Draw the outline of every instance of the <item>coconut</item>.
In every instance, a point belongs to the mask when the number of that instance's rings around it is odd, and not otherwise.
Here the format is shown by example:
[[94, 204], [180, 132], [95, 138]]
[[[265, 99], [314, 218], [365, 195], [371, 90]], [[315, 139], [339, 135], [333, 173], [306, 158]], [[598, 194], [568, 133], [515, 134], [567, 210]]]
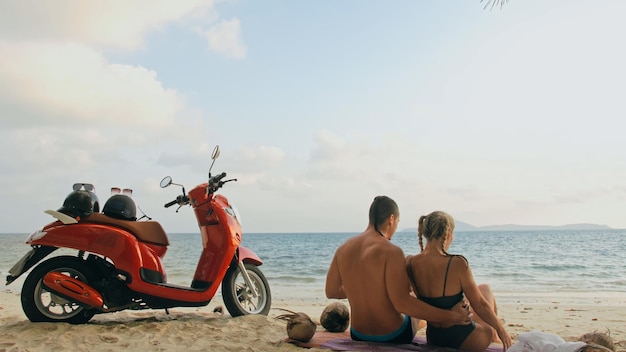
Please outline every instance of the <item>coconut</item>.
[[284, 309], [278, 308], [289, 313], [283, 314], [276, 317], [276, 319], [287, 321], [287, 327], [286, 325], [287, 334], [290, 339], [302, 342], [306, 342], [310, 341], [313, 336], [316, 332], [317, 326], [311, 319], [308, 315], [302, 312], [295, 312]]
[[616, 351], [616, 348], [612, 338], [608, 334], [595, 332], [590, 332], [592, 333], [587, 333], [581, 336], [578, 340], [586, 343], [595, 348], [596, 347], [592, 345], [600, 346], [604, 347], [612, 351]]
[[606, 347], [591, 343], [592, 344], [588, 344], [584, 347], [579, 350], [579, 352], [613, 352], [611, 349], [607, 348]]
[[350, 317], [349, 308], [344, 304], [340, 302], [335, 302], [325, 307], [325, 308], [321, 314], [320, 319], [321, 324], [327, 331], [332, 332], [344, 332], [348, 328], [350, 321]]

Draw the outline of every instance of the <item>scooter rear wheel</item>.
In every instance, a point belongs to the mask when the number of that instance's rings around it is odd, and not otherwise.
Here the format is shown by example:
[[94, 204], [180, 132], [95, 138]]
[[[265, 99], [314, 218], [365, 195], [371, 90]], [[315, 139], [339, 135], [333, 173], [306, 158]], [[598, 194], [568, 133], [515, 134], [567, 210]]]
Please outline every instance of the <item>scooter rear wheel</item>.
[[93, 274], [85, 264], [84, 260], [76, 257], [66, 256], [60, 256], [51, 258], [34, 268], [24, 281], [21, 293], [21, 300], [23, 311], [31, 322], [64, 322], [74, 324], [83, 324], [90, 320], [95, 314], [95, 310], [91, 309], [87, 309], [75, 302], [67, 299], [49, 291], [43, 283], [43, 277], [50, 272], [59, 272], [77, 279], [84, 282], [88, 282], [94, 278]]
[[252, 264], [244, 263], [244, 266], [250, 278], [252, 284], [256, 289], [258, 294], [256, 298], [244, 279], [238, 266], [231, 266], [228, 270], [222, 282], [222, 294], [225, 305], [228, 311], [233, 317], [251, 314], [257, 314], [268, 315], [271, 305], [271, 294], [269, 285], [264, 275], [258, 267]]

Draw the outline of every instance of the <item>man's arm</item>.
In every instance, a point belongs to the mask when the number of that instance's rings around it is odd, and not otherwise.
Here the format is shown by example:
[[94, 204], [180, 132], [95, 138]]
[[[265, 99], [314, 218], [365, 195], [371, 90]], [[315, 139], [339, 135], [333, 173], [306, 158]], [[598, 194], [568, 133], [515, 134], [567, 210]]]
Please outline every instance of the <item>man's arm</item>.
[[343, 299], [347, 297], [343, 289], [343, 286], [337, 263], [337, 259], [336, 254], [333, 258], [327, 274], [326, 281], [326, 286], [325, 290], [327, 298]]
[[392, 303], [397, 311], [419, 319], [447, 324], [465, 324], [469, 323], [469, 309], [456, 310], [446, 310], [434, 307], [416, 298], [411, 296], [409, 291], [410, 283], [406, 269], [404, 254], [399, 248], [393, 248], [388, 252], [385, 270], [385, 284]]

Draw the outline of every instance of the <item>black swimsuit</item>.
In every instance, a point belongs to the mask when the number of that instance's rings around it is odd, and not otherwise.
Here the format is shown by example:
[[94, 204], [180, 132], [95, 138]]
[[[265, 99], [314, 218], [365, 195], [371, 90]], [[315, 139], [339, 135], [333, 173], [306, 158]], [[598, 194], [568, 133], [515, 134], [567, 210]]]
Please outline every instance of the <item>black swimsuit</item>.
[[[441, 347], [446, 347], [458, 349], [475, 328], [475, 322], [468, 325], [456, 325], [445, 328], [441, 328], [432, 326], [428, 323], [426, 332], [427, 340], [429, 344]], [[419, 299], [433, 306], [444, 309], [452, 309], [456, 304], [462, 300], [464, 296], [462, 291], [452, 296], [446, 296], [445, 292], [448, 273], [451, 261], [454, 256], [450, 256], [446, 270], [444, 281], [442, 297], [427, 297], [420, 295], [412, 272], [412, 258], [409, 260], [408, 273], [415, 291]]]

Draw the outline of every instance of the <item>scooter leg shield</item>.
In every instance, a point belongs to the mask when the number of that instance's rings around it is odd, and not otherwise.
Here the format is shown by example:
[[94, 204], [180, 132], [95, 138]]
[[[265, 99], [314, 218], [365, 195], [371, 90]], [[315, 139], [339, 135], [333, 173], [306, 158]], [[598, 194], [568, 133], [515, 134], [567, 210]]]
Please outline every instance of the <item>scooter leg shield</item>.
[[49, 272], [44, 276], [43, 281], [44, 285], [51, 291], [64, 297], [101, 310], [104, 310], [104, 302], [100, 293], [92, 287], [86, 283], [58, 272]]

